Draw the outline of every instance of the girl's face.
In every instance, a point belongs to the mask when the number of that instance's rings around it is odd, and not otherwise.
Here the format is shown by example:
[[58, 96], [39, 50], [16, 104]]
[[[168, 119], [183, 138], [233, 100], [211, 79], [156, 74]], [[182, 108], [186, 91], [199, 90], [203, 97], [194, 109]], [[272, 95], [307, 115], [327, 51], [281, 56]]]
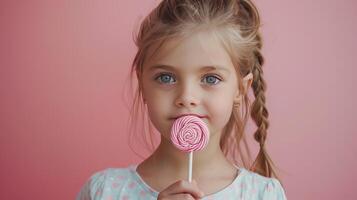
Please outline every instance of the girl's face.
[[143, 96], [148, 108], [148, 113], [152, 122], [157, 129], [165, 138], [169, 139], [171, 127], [175, 119], [181, 115], [186, 114], [196, 114], [202, 116], [203, 121], [205, 121], [210, 131], [210, 137], [220, 136], [222, 130], [227, 123], [231, 115], [233, 106], [233, 102], [239, 94], [236, 72], [228, 54], [220, 43], [211, 32], [199, 32], [183, 40], [169, 41], [165, 43], [157, 54], [144, 65], [143, 74]]

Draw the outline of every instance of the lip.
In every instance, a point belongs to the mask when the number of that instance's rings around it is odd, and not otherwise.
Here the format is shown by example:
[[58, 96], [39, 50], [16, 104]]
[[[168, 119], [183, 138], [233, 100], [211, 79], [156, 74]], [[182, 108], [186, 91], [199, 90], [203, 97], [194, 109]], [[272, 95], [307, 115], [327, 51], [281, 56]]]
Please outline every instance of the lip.
[[201, 118], [205, 118], [208, 116], [196, 114], [191, 113], [189, 114], [185, 114], [179, 115], [175, 117], [174, 117], [170, 119], [175, 119], [185, 116], [195, 116]]

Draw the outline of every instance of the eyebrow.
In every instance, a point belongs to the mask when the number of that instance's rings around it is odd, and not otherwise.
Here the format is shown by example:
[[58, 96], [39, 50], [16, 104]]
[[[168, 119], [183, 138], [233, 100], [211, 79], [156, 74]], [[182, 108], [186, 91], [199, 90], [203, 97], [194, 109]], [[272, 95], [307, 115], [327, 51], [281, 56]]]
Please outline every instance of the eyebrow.
[[[229, 72], [231, 71], [226, 68], [222, 66], [218, 65], [213, 65], [209, 66], [204, 66], [200, 67], [199, 71], [211, 71], [215, 70], [224, 71], [228, 73], [231, 73]], [[174, 71], [176, 70], [174, 66], [167, 65], [161, 64], [156, 64], [158, 65], [153, 65], [149, 68], [149, 72], [150, 71], [157, 69], [164, 69]]]

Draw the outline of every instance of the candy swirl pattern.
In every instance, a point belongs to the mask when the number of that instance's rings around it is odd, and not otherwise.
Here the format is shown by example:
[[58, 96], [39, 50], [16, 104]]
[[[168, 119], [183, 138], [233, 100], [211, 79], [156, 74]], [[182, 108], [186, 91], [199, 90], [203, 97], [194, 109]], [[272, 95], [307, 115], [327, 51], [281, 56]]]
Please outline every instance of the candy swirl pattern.
[[184, 116], [177, 119], [174, 122], [171, 129], [171, 140], [174, 145], [179, 149], [183, 151], [188, 152], [197, 151], [203, 149], [207, 145], [209, 138], [209, 130], [204, 121], [198, 117], [190, 115]]

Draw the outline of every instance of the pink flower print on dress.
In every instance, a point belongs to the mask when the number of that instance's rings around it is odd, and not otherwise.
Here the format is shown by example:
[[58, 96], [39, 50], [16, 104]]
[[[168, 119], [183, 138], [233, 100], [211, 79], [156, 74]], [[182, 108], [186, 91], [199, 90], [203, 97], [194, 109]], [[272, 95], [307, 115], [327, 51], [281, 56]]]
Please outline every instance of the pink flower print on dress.
[[119, 185], [119, 183], [117, 182], [113, 182], [112, 185], [113, 190], [114, 189], [118, 187]]
[[142, 190], [143, 191], [140, 191], [139, 195], [140, 193], [140, 197], [145, 197], [146, 195], [146, 191]]
[[128, 187], [131, 189], [135, 188], [136, 187], [136, 183], [135, 182], [131, 182]]
[[129, 200], [129, 197], [125, 195], [125, 196], [122, 197], [121, 200]]
[[96, 191], [95, 196], [97, 197], [101, 197], [103, 193], [103, 188], [100, 188]]
[[122, 175], [118, 175], [117, 177], [116, 175], [116, 180], [120, 181], [125, 179], [126, 177]]
[[257, 193], [257, 191], [255, 187], [253, 188], [252, 189], [252, 193], [255, 194]]

